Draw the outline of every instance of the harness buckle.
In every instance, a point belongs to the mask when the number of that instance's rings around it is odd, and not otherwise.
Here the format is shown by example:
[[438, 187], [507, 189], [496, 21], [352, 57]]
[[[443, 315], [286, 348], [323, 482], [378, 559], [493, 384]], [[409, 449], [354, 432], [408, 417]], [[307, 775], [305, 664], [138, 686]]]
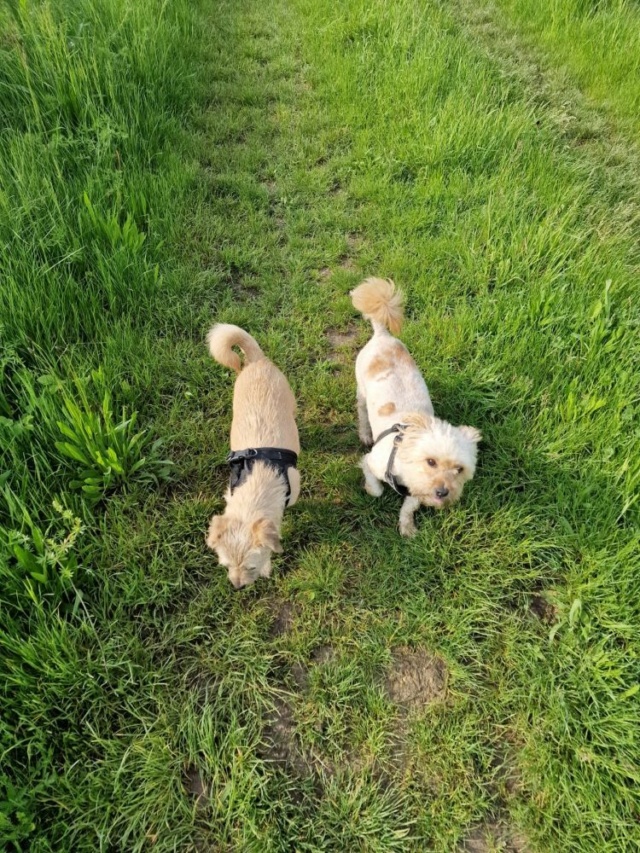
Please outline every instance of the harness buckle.
[[254, 448], [251, 448], [240, 451], [232, 451], [227, 455], [226, 462], [228, 463], [237, 462], [256, 457], [258, 454], [258, 450]]

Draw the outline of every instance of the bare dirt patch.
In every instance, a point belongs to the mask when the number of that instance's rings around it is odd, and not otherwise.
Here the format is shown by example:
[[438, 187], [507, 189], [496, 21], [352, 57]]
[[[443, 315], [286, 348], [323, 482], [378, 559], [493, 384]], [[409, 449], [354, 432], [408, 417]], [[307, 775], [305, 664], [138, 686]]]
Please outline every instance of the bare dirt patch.
[[400, 648], [395, 651], [385, 682], [385, 689], [390, 699], [406, 711], [418, 711], [428, 704], [441, 701], [445, 698], [446, 693], [448, 672], [444, 661], [423, 648], [414, 649]]
[[325, 280], [331, 276], [331, 269], [328, 267], [323, 267], [319, 272], [319, 277], [321, 280]]
[[314, 664], [324, 664], [335, 658], [335, 649], [329, 644], [316, 647], [310, 654], [310, 661]]
[[327, 331], [327, 336], [331, 344], [334, 348], [343, 347], [355, 347], [358, 330], [353, 328], [343, 332], [332, 330]]
[[488, 822], [483, 824], [476, 826], [458, 848], [461, 853], [496, 853], [500, 851], [504, 853], [528, 853], [529, 849], [526, 838], [503, 822]]
[[295, 619], [299, 613], [299, 607], [293, 603], [285, 601], [275, 603], [272, 612], [272, 621], [269, 632], [270, 637], [274, 638], [290, 632], [293, 626]]
[[190, 765], [185, 768], [183, 775], [183, 784], [186, 791], [189, 795], [195, 799], [196, 809], [204, 808], [206, 804], [207, 794], [207, 788], [198, 768], [194, 765]]
[[357, 345], [358, 329], [355, 327], [350, 327], [345, 331], [341, 331], [334, 329], [330, 329], [325, 333], [331, 347], [331, 351], [330, 360], [336, 362], [344, 362], [347, 356], [350, 355]]
[[552, 604], [541, 594], [537, 594], [532, 597], [530, 604], [530, 609], [531, 613], [547, 625], [551, 625], [557, 621], [557, 608]]
[[362, 248], [363, 242], [362, 238], [358, 234], [351, 233], [346, 236], [347, 249], [341, 257], [339, 262], [340, 268], [346, 271], [354, 271], [356, 267], [354, 260]]
[[299, 662], [295, 662], [291, 668], [291, 676], [297, 688], [301, 691], [306, 690], [308, 683], [308, 670], [306, 666]]
[[237, 301], [254, 301], [260, 294], [260, 289], [252, 271], [246, 270], [232, 262], [224, 273], [224, 281], [231, 289]]
[[259, 754], [265, 759], [291, 772], [298, 777], [309, 775], [310, 768], [297, 741], [295, 723], [291, 706], [284, 699], [276, 698], [274, 708], [263, 731], [263, 740]]
[[294, 663], [291, 668], [291, 675], [297, 687], [303, 692], [308, 686], [309, 671], [312, 666], [324, 664], [332, 660], [335, 656], [335, 651], [332, 646], [327, 644], [316, 647], [309, 655], [309, 665], [299, 662]]

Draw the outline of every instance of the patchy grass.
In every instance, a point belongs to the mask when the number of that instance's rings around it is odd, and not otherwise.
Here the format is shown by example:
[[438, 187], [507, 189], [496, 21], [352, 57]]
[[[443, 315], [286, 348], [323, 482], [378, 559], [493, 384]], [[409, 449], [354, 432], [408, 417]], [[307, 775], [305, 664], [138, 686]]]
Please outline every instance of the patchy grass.
[[[514, 66], [512, 52], [490, 47], [499, 19], [487, 30], [464, 5], [308, 0], [204, 4], [103, 1], [14, 7], [5, 17], [0, 55], [3, 302], [0, 413], [0, 569], [2, 580], [2, 841], [9, 850], [144, 850], [627, 850], [640, 844], [639, 782], [638, 363], [634, 184], [617, 163], [568, 137], [558, 98], [541, 96], [539, 75]], [[363, 275], [392, 276], [407, 292], [409, 320], [403, 336], [427, 376], [438, 413], [483, 431], [479, 471], [460, 505], [443, 514], [421, 513], [418, 538], [406, 543], [396, 534], [397, 495], [372, 500], [360, 487], [352, 357], [367, 335], [346, 294]], [[209, 360], [202, 339], [212, 318], [246, 326], [291, 379], [300, 404], [303, 498], [286, 516], [284, 550], [273, 579], [235, 594], [202, 542], [208, 516], [222, 506], [232, 377]]]

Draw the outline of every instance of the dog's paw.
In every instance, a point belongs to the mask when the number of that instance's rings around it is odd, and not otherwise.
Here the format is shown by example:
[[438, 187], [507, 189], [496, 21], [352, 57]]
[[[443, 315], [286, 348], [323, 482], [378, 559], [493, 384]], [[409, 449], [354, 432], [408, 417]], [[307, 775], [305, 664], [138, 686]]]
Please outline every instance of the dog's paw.
[[402, 520], [399, 525], [399, 530], [401, 535], [406, 538], [411, 538], [415, 537], [418, 531], [416, 526], [413, 521], [407, 522]]
[[370, 495], [374, 497], [380, 497], [383, 493], [384, 489], [382, 484], [380, 481], [374, 480], [367, 478], [364, 484], [365, 491]]

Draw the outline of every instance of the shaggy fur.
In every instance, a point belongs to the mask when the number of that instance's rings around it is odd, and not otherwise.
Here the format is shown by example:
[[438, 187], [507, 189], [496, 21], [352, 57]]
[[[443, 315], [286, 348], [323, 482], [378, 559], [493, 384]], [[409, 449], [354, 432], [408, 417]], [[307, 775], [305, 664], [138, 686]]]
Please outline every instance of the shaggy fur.
[[402, 442], [398, 446], [392, 472], [409, 491], [400, 511], [400, 531], [405, 537], [416, 534], [414, 515], [420, 505], [442, 508], [459, 499], [465, 483], [474, 476], [480, 432], [473, 427], [452, 425], [435, 417], [427, 387], [416, 364], [403, 343], [391, 335], [389, 330], [399, 332], [403, 321], [403, 299], [391, 280], [368, 278], [351, 293], [354, 306], [373, 324], [373, 336], [358, 355], [356, 362], [357, 400], [360, 440], [367, 445], [375, 444], [361, 460], [366, 492], [374, 496], [381, 496], [387, 464], [393, 447], [394, 433], [374, 444], [376, 437], [398, 422], [407, 425]]
[[[207, 336], [210, 354], [219, 362], [239, 374], [235, 382], [230, 445], [232, 451], [261, 447], [276, 447], [301, 452], [295, 418], [296, 402], [285, 376], [264, 354], [255, 340], [238, 326], [219, 324], [212, 327]], [[271, 571], [272, 552], [281, 552], [280, 534], [287, 489], [284, 479], [275, 469], [263, 462], [256, 462], [248, 479], [231, 494], [229, 489], [225, 495], [226, 507], [224, 514], [211, 519], [206, 541], [208, 547], [216, 552], [221, 565], [227, 568], [230, 582], [237, 589], [252, 583], [259, 577], [269, 578]], [[291, 491], [289, 506], [296, 502], [300, 490], [300, 475], [296, 468], [288, 468], [288, 475]], [[244, 353], [244, 368], [237, 353], [232, 349], [235, 345]]]

